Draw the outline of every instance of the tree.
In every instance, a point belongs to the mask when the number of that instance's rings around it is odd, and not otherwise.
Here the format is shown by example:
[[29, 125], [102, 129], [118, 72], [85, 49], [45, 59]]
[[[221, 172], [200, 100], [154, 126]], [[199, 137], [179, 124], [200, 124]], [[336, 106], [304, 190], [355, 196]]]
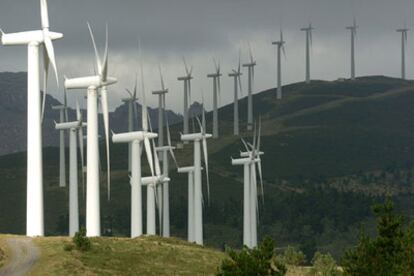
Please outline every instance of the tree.
[[410, 275], [414, 270], [414, 222], [407, 229], [403, 225], [404, 218], [394, 212], [394, 205], [389, 199], [382, 205], [374, 205], [373, 210], [377, 220], [377, 237], [371, 238], [362, 230], [360, 234], [358, 246], [347, 251], [343, 257], [342, 264], [345, 272], [351, 275]]
[[285, 275], [287, 271], [286, 266], [278, 261], [274, 256], [274, 244], [271, 238], [267, 237], [262, 242], [257, 248], [251, 249], [244, 247], [241, 251], [236, 251], [232, 249], [227, 249], [228, 258], [224, 260], [218, 269], [217, 274], [218, 276], [235, 275], [245, 276], [252, 275], [265, 275], [280, 276]]

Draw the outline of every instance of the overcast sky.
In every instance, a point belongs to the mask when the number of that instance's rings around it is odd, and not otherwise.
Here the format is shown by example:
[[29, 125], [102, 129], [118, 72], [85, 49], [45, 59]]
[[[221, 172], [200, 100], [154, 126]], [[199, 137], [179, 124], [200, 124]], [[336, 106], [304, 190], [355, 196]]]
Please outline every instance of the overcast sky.
[[[110, 89], [110, 104], [112, 109], [121, 104], [121, 98], [125, 96], [124, 88], [132, 88], [138, 67], [138, 37], [142, 43], [146, 86], [148, 91], [160, 89], [158, 64], [162, 65], [167, 85], [170, 91], [167, 101], [167, 107], [182, 112], [183, 83], [177, 81], [177, 77], [184, 74], [182, 56], [186, 57], [188, 65], [194, 65], [193, 100], [200, 100], [203, 89], [207, 108], [211, 108], [212, 82], [205, 76], [214, 70], [213, 57], [220, 60], [223, 74], [222, 85], [222, 105], [232, 101], [233, 81], [226, 75], [237, 66], [239, 48], [242, 53], [242, 62], [248, 60], [248, 42], [252, 47], [257, 62], [255, 92], [274, 87], [276, 81], [275, 50], [270, 43], [279, 37], [279, 30], [282, 26], [285, 34], [287, 59], [283, 61], [284, 84], [304, 80], [305, 35], [298, 30], [311, 21], [314, 27], [311, 75], [313, 79], [331, 80], [349, 76], [349, 34], [344, 27], [351, 24], [355, 14], [359, 27], [357, 41], [357, 75], [379, 75], [400, 76], [401, 37], [395, 30], [406, 23], [409, 28], [414, 26], [414, 0], [226, 0], [49, 0], [49, 9], [51, 30], [64, 33], [65, 38], [54, 42], [61, 85], [63, 85], [63, 75], [74, 77], [92, 74], [95, 60], [86, 24], [88, 20], [92, 25], [98, 45], [103, 53], [105, 23], [109, 24], [110, 64], [109, 73], [120, 81]], [[15, 32], [40, 28], [40, 9], [38, 0], [0, 0], [0, 27], [6, 32]], [[26, 71], [27, 56], [25, 47], [0, 47], [0, 71]], [[409, 33], [407, 60], [407, 77], [414, 78], [414, 44]], [[70, 91], [71, 104], [77, 96], [84, 95], [84, 91]], [[51, 93], [58, 99], [62, 99], [62, 90], [52, 89]], [[151, 106], [158, 105], [155, 96], [147, 97]], [[247, 79], [244, 73], [243, 82], [245, 96]], [[50, 84], [54, 82], [51, 73]]]

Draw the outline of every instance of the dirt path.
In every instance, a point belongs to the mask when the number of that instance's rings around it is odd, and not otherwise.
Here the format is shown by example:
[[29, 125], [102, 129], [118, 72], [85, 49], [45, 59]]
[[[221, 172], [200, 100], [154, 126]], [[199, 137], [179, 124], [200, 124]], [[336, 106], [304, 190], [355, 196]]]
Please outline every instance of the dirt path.
[[38, 258], [39, 256], [39, 251], [30, 238], [10, 238], [6, 240], [6, 243], [9, 248], [10, 256], [9, 261], [4, 267], [0, 269], [0, 276], [11, 275], [25, 275], [32, 267]]

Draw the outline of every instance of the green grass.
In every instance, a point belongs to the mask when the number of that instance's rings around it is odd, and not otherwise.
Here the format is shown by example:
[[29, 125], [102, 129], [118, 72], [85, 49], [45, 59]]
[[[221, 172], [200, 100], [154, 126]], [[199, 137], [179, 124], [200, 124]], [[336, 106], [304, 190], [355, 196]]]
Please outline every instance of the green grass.
[[156, 237], [143, 237], [135, 239], [119, 238], [92, 238], [92, 249], [87, 252], [80, 252], [75, 249], [71, 251], [63, 251], [64, 244], [72, 242], [67, 238], [39, 238], [35, 239], [35, 243], [41, 250], [41, 257], [30, 274], [35, 275], [213, 275], [225, 254], [216, 250], [195, 245], [176, 239], [168, 239]]

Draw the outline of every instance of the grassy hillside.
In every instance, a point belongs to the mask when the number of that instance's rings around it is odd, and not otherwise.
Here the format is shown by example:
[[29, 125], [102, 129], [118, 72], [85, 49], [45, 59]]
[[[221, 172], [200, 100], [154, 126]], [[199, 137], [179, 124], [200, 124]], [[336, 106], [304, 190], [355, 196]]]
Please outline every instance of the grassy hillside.
[[[338, 258], [343, 250], [354, 243], [361, 223], [372, 226], [372, 218], [369, 209], [372, 203], [380, 201], [387, 195], [392, 195], [399, 209], [410, 215], [414, 212], [413, 192], [414, 188], [414, 112], [414, 82], [382, 77], [367, 77], [352, 81], [315, 81], [308, 85], [299, 83], [284, 87], [285, 98], [277, 102], [274, 89], [254, 95], [255, 115], [262, 118], [263, 130], [262, 149], [266, 152], [262, 159], [265, 190], [264, 204], [260, 200], [259, 209], [260, 221], [259, 236], [271, 235], [280, 247], [290, 244], [298, 245], [311, 257], [316, 249], [330, 252]], [[242, 167], [231, 167], [230, 156], [236, 157], [242, 148], [239, 138], [232, 135], [233, 106], [229, 105], [219, 109], [221, 138], [209, 141], [211, 193], [211, 204], [205, 204], [205, 239], [207, 245], [223, 249], [224, 244], [236, 247], [240, 246], [242, 241]], [[25, 153], [0, 157], [0, 172], [2, 192], [0, 196], [0, 232], [24, 234], [25, 223]], [[102, 209], [102, 225], [107, 234], [129, 236], [130, 193], [127, 166], [127, 145], [112, 145], [112, 201], [106, 202], [105, 179], [103, 174], [101, 195]], [[50, 235], [64, 235], [67, 231], [68, 190], [58, 188], [58, 149], [48, 148], [44, 153], [46, 232]], [[185, 176], [179, 175], [173, 169], [170, 173], [171, 179], [171, 208], [172, 234], [177, 237], [186, 238], [187, 189]], [[176, 151], [180, 167], [192, 163], [192, 146]], [[240, 100], [241, 122], [244, 131], [247, 102], [245, 98]], [[177, 142], [181, 124], [172, 127], [173, 140]], [[81, 223], [84, 219], [84, 199], [81, 195]], [[207, 128], [211, 130], [211, 113], [207, 117]], [[243, 137], [250, 138], [252, 133], [242, 132]]]
[[80, 252], [76, 250], [66, 251], [63, 249], [64, 245], [71, 242], [69, 238], [55, 238], [41, 238], [35, 239], [35, 243], [41, 250], [41, 258], [36, 264], [31, 275], [212, 275], [225, 255], [218, 251], [198, 246], [181, 241], [177, 239], [166, 239], [155, 237], [144, 237], [135, 239], [117, 238], [96, 238], [92, 239], [92, 249], [87, 252]]

